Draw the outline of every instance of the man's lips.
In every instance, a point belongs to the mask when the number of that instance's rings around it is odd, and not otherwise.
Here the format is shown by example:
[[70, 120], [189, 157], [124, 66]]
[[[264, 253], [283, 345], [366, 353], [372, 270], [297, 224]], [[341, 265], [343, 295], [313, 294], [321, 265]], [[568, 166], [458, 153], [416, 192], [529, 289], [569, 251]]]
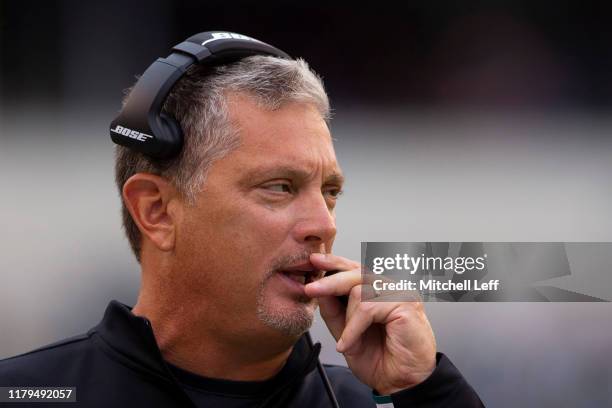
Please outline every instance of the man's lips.
[[280, 268], [278, 272], [299, 283], [303, 285], [312, 282], [321, 278], [324, 272], [316, 268], [308, 261]]

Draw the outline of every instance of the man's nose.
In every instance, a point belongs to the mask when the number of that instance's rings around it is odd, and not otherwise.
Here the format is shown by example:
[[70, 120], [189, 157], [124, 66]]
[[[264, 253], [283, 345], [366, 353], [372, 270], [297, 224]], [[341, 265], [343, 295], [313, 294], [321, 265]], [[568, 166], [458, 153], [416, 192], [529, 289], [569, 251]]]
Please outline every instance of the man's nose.
[[295, 238], [299, 243], [318, 244], [323, 243], [329, 245], [334, 240], [336, 233], [336, 228], [335, 217], [332, 210], [328, 206], [323, 195], [319, 193], [318, 195], [313, 195], [303, 202], [299, 209], [298, 220], [294, 229]]

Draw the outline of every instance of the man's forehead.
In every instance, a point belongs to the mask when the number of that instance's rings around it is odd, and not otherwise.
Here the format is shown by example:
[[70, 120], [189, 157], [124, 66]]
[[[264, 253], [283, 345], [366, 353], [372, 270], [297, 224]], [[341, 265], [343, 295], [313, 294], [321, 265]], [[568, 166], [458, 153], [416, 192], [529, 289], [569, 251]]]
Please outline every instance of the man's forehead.
[[319, 168], [326, 173], [341, 173], [330, 137], [320, 133], [310, 132], [302, 129], [290, 135], [283, 134], [279, 135], [273, 133], [251, 137], [247, 135], [241, 136], [241, 142], [236, 152], [241, 164], [247, 168], [260, 172], [274, 170], [287, 172], [294, 171], [311, 172]]
[[234, 93], [230, 98], [230, 109], [232, 122], [239, 134], [240, 144], [228, 158], [245, 173], [250, 173], [254, 175], [274, 172], [276, 174], [290, 174], [296, 176], [306, 176], [307, 174], [322, 173], [323, 177], [332, 177], [339, 179], [341, 174], [334, 150], [331, 136], [328, 127], [320, 113], [314, 105], [308, 103], [290, 102], [273, 111], [261, 107], [250, 97]]
[[293, 136], [309, 134], [313, 136], [317, 136], [331, 144], [331, 136], [325, 120], [314, 104], [306, 102], [289, 101], [279, 107], [272, 109], [261, 106], [254, 97], [239, 93], [230, 93], [228, 99], [230, 121], [247, 144], [258, 143], [268, 144], [284, 140]]

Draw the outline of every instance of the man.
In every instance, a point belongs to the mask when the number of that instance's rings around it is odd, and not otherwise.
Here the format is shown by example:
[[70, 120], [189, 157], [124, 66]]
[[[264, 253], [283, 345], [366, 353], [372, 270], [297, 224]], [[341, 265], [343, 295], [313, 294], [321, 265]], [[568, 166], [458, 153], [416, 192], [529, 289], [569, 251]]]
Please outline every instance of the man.
[[[327, 406], [362, 407], [385, 406], [408, 407], [479, 407], [483, 404], [447, 358], [437, 352], [433, 333], [420, 302], [360, 302], [362, 283], [359, 263], [330, 254], [336, 234], [335, 207], [344, 179], [335, 155], [328, 124], [329, 103], [320, 80], [303, 61], [258, 53], [223, 64], [192, 64], [164, 101], [164, 115], [179, 122], [183, 137], [179, 154], [171, 158], [143, 154], [139, 143], [159, 136], [115, 124], [111, 131], [133, 139], [116, 149], [116, 180], [123, 199], [123, 225], [142, 271], [142, 284], [137, 303], [132, 309], [113, 301], [100, 324], [86, 334], [0, 363], [0, 386], [76, 386], [77, 401], [83, 406], [296, 407]], [[317, 305], [350, 368], [319, 365], [319, 344], [313, 346], [306, 333], [312, 323]], [[132, 111], [130, 104], [142, 94], [136, 85], [123, 111]], [[214, 33], [199, 45], [230, 37], [230, 33]], [[189, 44], [176, 52], [191, 53], [194, 47]], [[347, 308], [336, 296], [349, 295]], [[256, 41], [232, 33], [233, 40]], [[324, 278], [324, 271], [338, 271]], [[193, 55], [203, 55], [199, 47]]]

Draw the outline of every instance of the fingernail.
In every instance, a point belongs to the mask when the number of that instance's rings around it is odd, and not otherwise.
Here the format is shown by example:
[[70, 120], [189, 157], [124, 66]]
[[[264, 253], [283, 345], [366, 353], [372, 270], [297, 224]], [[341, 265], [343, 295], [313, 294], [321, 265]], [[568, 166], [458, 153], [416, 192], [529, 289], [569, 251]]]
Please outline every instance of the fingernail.
[[317, 290], [321, 289], [322, 286], [321, 286], [320, 282], [316, 281], [312, 282], [311, 282], [306, 285], [307, 286], [312, 289]]
[[324, 260], [326, 258], [326, 254], [318, 253], [314, 253], [310, 256], [313, 257], [318, 260]]

